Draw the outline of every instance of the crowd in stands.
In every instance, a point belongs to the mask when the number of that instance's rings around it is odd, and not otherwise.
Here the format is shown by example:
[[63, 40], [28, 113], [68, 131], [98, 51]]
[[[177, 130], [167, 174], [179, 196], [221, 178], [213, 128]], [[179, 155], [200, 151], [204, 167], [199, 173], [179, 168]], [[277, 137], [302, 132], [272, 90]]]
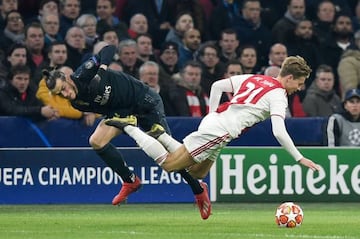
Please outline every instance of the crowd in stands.
[[[67, 76], [72, 71], [107, 44], [114, 45], [119, 49], [110, 66], [112, 70], [122, 71], [134, 76], [147, 84], [162, 96], [167, 116], [179, 116], [202, 117], [208, 113], [208, 99], [212, 83], [222, 78], [238, 74], [264, 74], [276, 77], [280, 66], [288, 55], [300, 55], [309, 63], [313, 71], [302, 90], [289, 97], [289, 117], [327, 117], [345, 112], [346, 92], [360, 88], [360, 0], [170, 0], [0, 0], [0, 116], [27, 116], [34, 120], [53, 120], [61, 117], [73, 119], [84, 119], [87, 125], [91, 125], [97, 116], [89, 112], [80, 112], [72, 108], [70, 104], [48, 93], [42, 79], [42, 70], [62, 69]], [[222, 101], [231, 99], [231, 94], [224, 94]]]

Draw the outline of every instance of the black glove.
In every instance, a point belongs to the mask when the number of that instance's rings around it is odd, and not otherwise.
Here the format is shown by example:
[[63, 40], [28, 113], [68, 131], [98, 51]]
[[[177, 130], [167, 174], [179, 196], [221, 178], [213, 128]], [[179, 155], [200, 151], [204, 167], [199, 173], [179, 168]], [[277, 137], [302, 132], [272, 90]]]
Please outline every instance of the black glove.
[[102, 48], [98, 55], [99, 55], [100, 61], [100, 65], [102, 64], [109, 65], [113, 60], [113, 58], [116, 52], [116, 47], [112, 45], [109, 45]]

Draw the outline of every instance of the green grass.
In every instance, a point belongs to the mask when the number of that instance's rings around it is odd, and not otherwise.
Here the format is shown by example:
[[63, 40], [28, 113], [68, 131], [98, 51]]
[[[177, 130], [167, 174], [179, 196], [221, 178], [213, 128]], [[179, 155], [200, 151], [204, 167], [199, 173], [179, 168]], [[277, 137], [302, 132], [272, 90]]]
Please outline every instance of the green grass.
[[360, 238], [360, 203], [341, 203], [315, 204], [305, 203], [301, 204], [304, 211], [304, 221], [301, 227], [293, 229], [279, 228], [275, 225], [274, 215], [277, 204], [227, 204], [213, 203], [213, 215], [207, 220], [202, 220], [195, 206], [191, 204], [129, 204], [116, 207], [108, 205], [0, 205], [0, 239], [48, 239], [52, 238], [71, 239], [83, 238], [110, 239], [125, 239], [129, 238], [146, 239], [225, 239], [280, 238], [350, 239]]

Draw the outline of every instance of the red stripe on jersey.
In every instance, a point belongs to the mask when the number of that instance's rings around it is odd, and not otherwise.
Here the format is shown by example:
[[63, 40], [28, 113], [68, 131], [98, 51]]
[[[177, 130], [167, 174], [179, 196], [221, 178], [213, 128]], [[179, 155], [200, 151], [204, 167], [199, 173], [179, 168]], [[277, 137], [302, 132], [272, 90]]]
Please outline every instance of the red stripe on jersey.
[[283, 88], [279, 81], [269, 76], [259, 75], [253, 75], [244, 81], [241, 85], [239, 89], [234, 95], [230, 102], [226, 102], [218, 107], [217, 112], [221, 112], [225, 110], [232, 104], [256, 104], [260, 99], [263, 96], [270, 91], [277, 88]]
[[198, 148], [194, 150], [189, 154], [193, 157], [194, 157], [200, 154], [206, 150], [209, 149], [215, 145], [219, 144], [225, 141], [226, 141], [227, 138], [229, 138], [229, 134], [227, 134], [221, 137], [218, 137], [212, 140]]

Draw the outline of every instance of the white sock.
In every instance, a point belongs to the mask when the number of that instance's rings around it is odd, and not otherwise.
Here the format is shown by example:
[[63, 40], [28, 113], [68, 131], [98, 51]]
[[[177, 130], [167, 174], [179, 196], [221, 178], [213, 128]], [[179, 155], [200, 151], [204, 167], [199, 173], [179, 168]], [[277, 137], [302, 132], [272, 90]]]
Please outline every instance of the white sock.
[[157, 139], [169, 152], [173, 152], [177, 150], [182, 144], [173, 138], [168, 134], [166, 133], [162, 133]]
[[129, 125], [125, 127], [124, 126], [124, 131], [131, 137], [134, 139], [139, 146], [149, 157], [153, 158], [155, 162], [159, 163], [163, 163], [168, 152], [164, 147], [162, 144], [152, 137], [148, 135], [137, 127], [131, 126], [133, 125]]

